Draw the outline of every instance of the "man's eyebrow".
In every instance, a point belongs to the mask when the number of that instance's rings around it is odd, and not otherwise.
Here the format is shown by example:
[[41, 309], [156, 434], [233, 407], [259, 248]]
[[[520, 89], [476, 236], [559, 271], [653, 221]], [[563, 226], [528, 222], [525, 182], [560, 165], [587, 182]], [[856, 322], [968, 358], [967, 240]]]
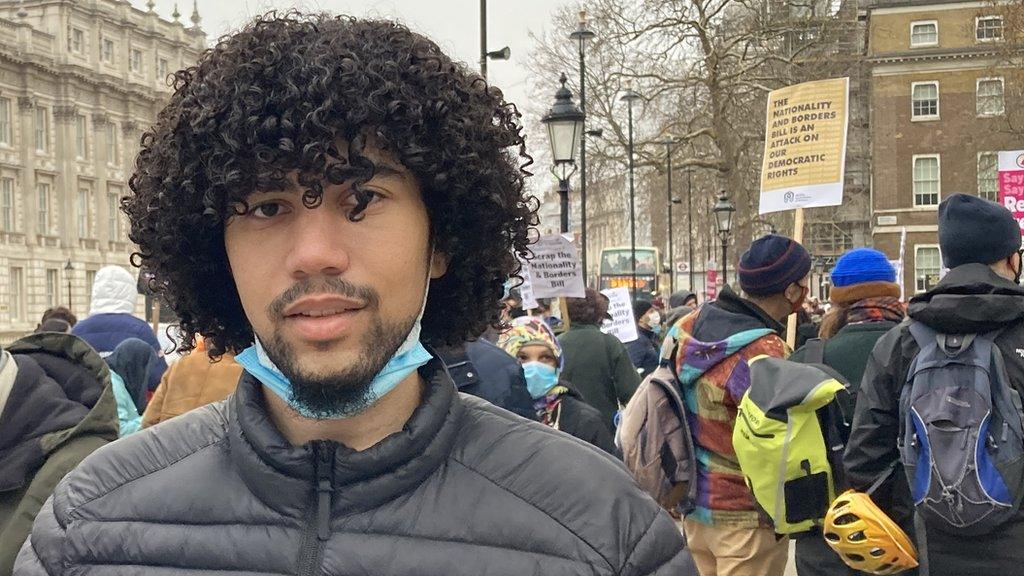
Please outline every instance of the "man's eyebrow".
[[389, 178], [396, 178], [405, 179], [406, 176], [405, 171], [392, 164], [384, 162], [374, 162], [374, 177]]

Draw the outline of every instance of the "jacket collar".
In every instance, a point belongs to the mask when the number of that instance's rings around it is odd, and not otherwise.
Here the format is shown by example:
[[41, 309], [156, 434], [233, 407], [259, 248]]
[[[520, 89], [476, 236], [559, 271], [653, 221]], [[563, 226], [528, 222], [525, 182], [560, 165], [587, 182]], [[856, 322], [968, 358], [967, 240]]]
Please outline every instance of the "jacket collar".
[[1021, 321], [1024, 317], [1024, 288], [998, 275], [987, 266], [979, 264], [967, 264], [951, 270], [932, 290], [912, 299], [909, 308], [910, 317], [944, 333], [971, 333], [992, 331], [1011, 323]]
[[691, 334], [699, 340], [706, 342], [715, 342], [723, 340], [735, 334], [747, 331], [766, 328], [780, 334], [784, 333], [784, 326], [751, 301], [741, 297], [727, 285], [719, 294], [718, 299], [701, 308]]
[[[371, 509], [414, 488], [439, 467], [453, 448], [465, 409], [453, 383], [441, 362], [435, 358], [418, 371], [426, 383], [421, 404], [402, 429], [369, 449], [359, 452], [333, 442], [325, 444], [331, 452], [332, 512], [336, 515]], [[231, 456], [248, 488], [263, 502], [281, 513], [301, 515], [310, 504], [315, 475], [314, 445], [292, 446], [274, 426], [265, 407], [262, 384], [245, 371], [231, 401], [228, 417], [228, 434]]]

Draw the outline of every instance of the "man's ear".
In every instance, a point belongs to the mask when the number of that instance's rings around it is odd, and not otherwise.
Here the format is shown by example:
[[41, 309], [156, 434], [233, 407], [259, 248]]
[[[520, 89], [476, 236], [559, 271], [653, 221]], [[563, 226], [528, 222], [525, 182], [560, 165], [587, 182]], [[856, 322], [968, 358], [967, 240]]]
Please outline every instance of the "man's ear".
[[430, 279], [436, 279], [440, 278], [447, 272], [449, 260], [449, 256], [445, 253], [434, 251], [431, 258], [430, 267]]

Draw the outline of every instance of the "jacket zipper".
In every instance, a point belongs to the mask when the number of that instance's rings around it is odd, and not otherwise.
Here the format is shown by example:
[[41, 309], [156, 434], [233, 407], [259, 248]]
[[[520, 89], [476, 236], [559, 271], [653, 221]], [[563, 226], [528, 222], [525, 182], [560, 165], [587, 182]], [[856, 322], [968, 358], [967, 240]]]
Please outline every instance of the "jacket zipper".
[[334, 447], [331, 442], [321, 440], [313, 441], [314, 465], [314, 488], [316, 496], [307, 513], [307, 524], [303, 534], [298, 565], [298, 576], [315, 576], [321, 564], [325, 543], [330, 537], [331, 502], [333, 493], [332, 475]]

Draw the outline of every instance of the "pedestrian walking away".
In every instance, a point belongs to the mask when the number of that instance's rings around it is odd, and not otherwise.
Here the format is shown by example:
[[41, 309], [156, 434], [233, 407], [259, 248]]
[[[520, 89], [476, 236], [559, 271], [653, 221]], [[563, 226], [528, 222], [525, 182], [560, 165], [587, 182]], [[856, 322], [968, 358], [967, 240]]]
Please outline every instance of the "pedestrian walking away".
[[133, 260], [154, 275], [150, 284], [181, 320], [183, 349], [190, 350], [201, 333], [213, 358], [233, 350], [244, 371], [233, 395], [102, 447], [64, 479], [40, 512], [14, 566], [17, 576], [138, 574], [459, 575], [676, 575], [684, 564], [684, 542], [668, 514], [638, 488], [621, 462], [607, 452], [460, 392], [432, 348], [442, 343], [465, 342], [500, 324], [502, 286], [528, 256], [537, 206], [524, 187], [529, 163], [519, 112], [479, 75], [446, 55], [434, 42], [396, 22], [293, 12], [269, 12], [218, 42], [176, 78], [175, 92], [142, 142], [124, 207], [138, 251]]
[[738, 270], [742, 296], [726, 285], [717, 299], [680, 320], [671, 332], [677, 340], [670, 357], [686, 401], [688, 424], [695, 444], [698, 482], [696, 509], [687, 515], [684, 521], [688, 543], [700, 573], [705, 576], [782, 576], [787, 561], [788, 538], [775, 535], [770, 518], [760, 511], [739, 467], [732, 441], [739, 403], [750, 384], [748, 362], [761, 355], [782, 359], [788, 355], [781, 321], [800, 308], [808, 290], [806, 283], [811, 264], [810, 256], [800, 244], [784, 236], [769, 235], [755, 241], [741, 257]]
[[660, 358], [660, 336], [662, 331], [661, 316], [659, 311], [649, 300], [637, 299], [633, 305], [637, 328], [638, 339], [625, 344], [631, 361], [640, 374], [641, 379], [652, 374], [659, 364]]
[[[1024, 479], [1019, 463], [1024, 452], [1019, 397], [1024, 391], [1024, 290], [1019, 285], [1021, 273], [1021, 233], [1015, 217], [1003, 206], [972, 196], [954, 193], [939, 205], [939, 242], [947, 274], [934, 288], [911, 299], [908, 309], [909, 320], [886, 333], [871, 351], [857, 398], [854, 421], [844, 460], [850, 485], [859, 492], [882, 480], [871, 499], [916, 542], [921, 570], [933, 576], [1019, 574], [1024, 563], [1024, 514], [1021, 509]], [[942, 506], [953, 501], [953, 514]]]
[[[823, 318], [820, 335], [823, 342], [812, 343], [797, 351], [789, 358], [797, 362], [822, 363], [838, 372], [848, 385], [849, 394], [837, 397], [841, 401], [848, 398], [854, 403], [872, 349], [879, 339], [904, 319], [904, 308], [900, 300], [900, 288], [896, 281], [896, 272], [884, 254], [868, 247], [848, 251], [839, 258], [830, 275], [832, 286], [830, 293], [831, 310]], [[798, 576], [856, 576], [856, 571], [846, 565], [838, 555], [826, 544], [819, 526], [807, 532], [794, 536], [796, 543], [795, 559]], [[840, 494], [849, 488], [840, 470], [832, 470], [837, 479], [835, 493]], [[853, 404], [841, 407], [842, 415], [853, 414]], [[841, 422], [833, 429], [844, 429]], [[844, 445], [849, 438], [842, 438]]]

